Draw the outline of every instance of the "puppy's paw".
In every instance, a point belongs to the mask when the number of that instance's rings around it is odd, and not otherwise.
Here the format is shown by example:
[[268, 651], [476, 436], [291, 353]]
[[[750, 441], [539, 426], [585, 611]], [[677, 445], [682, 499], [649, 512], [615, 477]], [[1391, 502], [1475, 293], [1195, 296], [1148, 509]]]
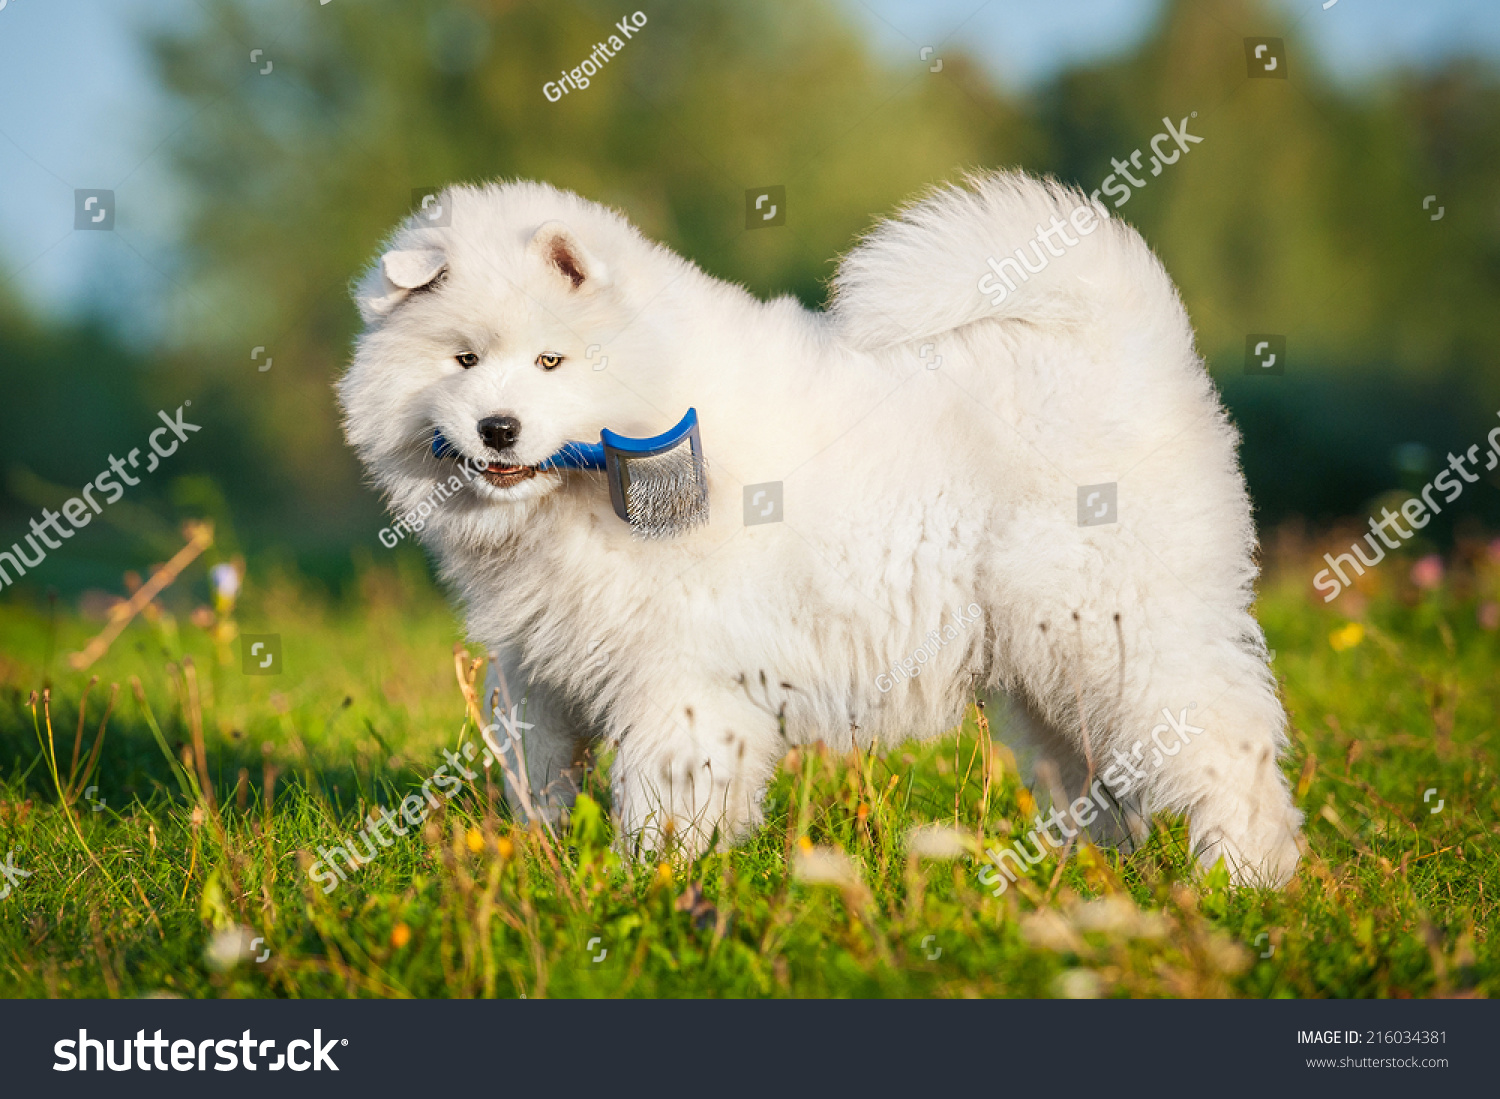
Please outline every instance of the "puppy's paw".
[[647, 855], [689, 862], [711, 849], [724, 850], [756, 829], [763, 820], [758, 797], [734, 797], [737, 783], [704, 778], [695, 783], [679, 781], [665, 786], [646, 783], [627, 775], [615, 785], [614, 792], [619, 829], [616, 848], [623, 856], [639, 858]]
[[1211, 866], [1223, 857], [1230, 872], [1231, 881], [1237, 886], [1279, 889], [1288, 884], [1294, 875], [1301, 856], [1299, 837], [1301, 814], [1289, 809], [1287, 814], [1261, 827], [1248, 829], [1235, 836], [1222, 826], [1206, 828], [1200, 833], [1194, 828], [1193, 849], [1195, 860], [1202, 867]]

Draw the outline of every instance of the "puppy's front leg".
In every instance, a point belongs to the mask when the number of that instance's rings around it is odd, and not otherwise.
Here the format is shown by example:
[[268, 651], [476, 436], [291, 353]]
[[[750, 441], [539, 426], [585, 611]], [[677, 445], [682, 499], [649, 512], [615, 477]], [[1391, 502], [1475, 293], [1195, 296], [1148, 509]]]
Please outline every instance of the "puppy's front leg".
[[685, 695], [670, 710], [644, 713], [627, 725], [613, 766], [612, 785], [615, 812], [620, 825], [619, 847], [629, 854], [649, 851], [691, 859], [704, 852], [716, 837], [722, 847], [753, 831], [762, 821], [761, 797], [785, 749], [775, 717], [731, 692], [707, 689]]
[[575, 763], [575, 752], [588, 734], [579, 718], [544, 685], [528, 682], [520, 670], [518, 654], [508, 649], [496, 652], [487, 675], [482, 703], [493, 719], [486, 737], [492, 748], [499, 748], [503, 757], [506, 799], [519, 820], [539, 819], [557, 826], [577, 794], [582, 773]]

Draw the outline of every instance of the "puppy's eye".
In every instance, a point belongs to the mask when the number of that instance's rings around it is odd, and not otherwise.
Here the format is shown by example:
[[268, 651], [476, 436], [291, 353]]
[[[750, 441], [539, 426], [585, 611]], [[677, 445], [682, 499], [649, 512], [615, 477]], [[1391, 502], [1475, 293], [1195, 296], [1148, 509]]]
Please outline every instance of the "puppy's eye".
[[463, 368], [468, 369], [476, 365], [479, 361], [479, 356], [471, 352], [465, 352], [455, 356], [456, 360]]
[[536, 360], [536, 364], [545, 370], [550, 371], [558, 367], [563, 361], [563, 356], [553, 353], [543, 353], [538, 356]]

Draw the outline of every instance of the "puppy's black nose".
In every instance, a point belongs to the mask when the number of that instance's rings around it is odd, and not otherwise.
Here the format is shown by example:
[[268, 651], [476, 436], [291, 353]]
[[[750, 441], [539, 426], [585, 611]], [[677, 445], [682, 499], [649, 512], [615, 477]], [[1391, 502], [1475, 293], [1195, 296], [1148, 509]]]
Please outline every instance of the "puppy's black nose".
[[521, 425], [518, 419], [509, 415], [487, 417], [480, 420], [477, 426], [479, 435], [484, 445], [498, 451], [514, 446], [520, 434]]

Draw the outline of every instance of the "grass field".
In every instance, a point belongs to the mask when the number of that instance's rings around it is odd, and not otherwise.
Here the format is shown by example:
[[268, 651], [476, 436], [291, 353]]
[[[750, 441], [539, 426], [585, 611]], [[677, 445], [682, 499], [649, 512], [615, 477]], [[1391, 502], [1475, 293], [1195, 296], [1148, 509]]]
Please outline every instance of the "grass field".
[[[1011, 756], [975, 710], [958, 734], [877, 754], [790, 753], [770, 790], [766, 827], [745, 846], [686, 865], [623, 863], [612, 851], [607, 782], [596, 772], [566, 834], [555, 837], [512, 824], [487, 772], [328, 893], [308, 875], [319, 851], [359, 831], [375, 805], [394, 807], [475, 734], [455, 674], [458, 623], [417, 562], [363, 570], [356, 589], [333, 597], [286, 575], [250, 573], [238, 605], [210, 613], [203, 569], [190, 570], [86, 672], [65, 660], [104, 627], [98, 613], [10, 605], [0, 611], [0, 853], [14, 869], [0, 903], [0, 996], [183, 996], [1491, 996], [1500, 991], [1495, 928], [1500, 810], [1495, 749], [1500, 551], [1464, 544], [1439, 582], [1412, 583], [1409, 562], [1388, 561], [1330, 610], [1310, 596], [1306, 560], [1284, 558], [1263, 585], [1260, 608], [1294, 728], [1286, 769], [1307, 819], [1308, 853], [1292, 886], [1281, 892], [1227, 889], [1223, 867], [1195, 876], [1184, 863], [1184, 822], [1160, 817], [1146, 846], [1129, 856], [1088, 847], [1045, 861], [997, 899], [978, 880], [973, 858], [912, 855], [911, 830], [927, 823], [957, 829], [947, 842], [1006, 843], [1037, 811]], [[243, 675], [233, 630], [282, 634], [284, 670], [279, 676]], [[91, 772], [95, 740], [115, 683], [119, 689]]]

